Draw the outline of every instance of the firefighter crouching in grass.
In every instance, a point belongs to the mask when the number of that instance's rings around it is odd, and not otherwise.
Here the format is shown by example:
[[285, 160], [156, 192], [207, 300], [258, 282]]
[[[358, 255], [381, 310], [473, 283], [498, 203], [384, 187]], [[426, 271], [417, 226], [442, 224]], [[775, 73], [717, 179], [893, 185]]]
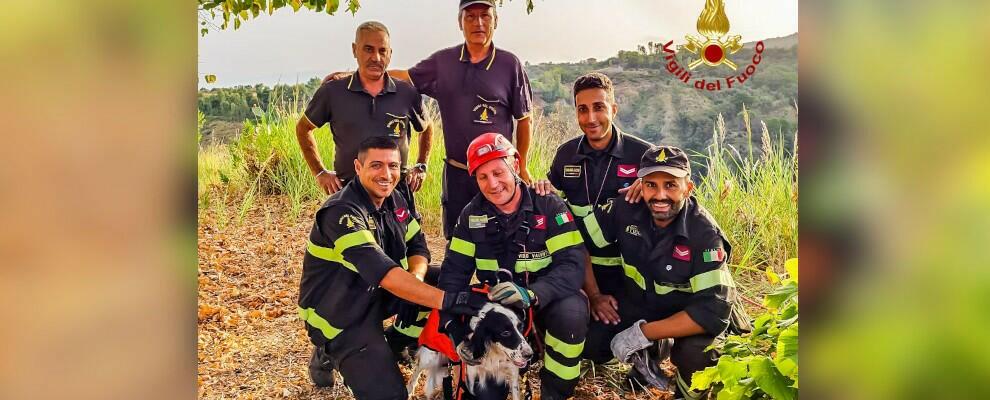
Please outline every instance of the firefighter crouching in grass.
[[[310, 365], [310, 374], [317, 388], [334, 385], [333, 369], [337, 369], [357, 399], [406, 399], [407, 395], [402, 375], [397, 365], [394, 341], [409, 342], [408, 336], [417, 336], [419, 313], [434, 307], [450, 314], [475, 314], [488, 300], [485, 295], [466, 291], [443, 291], [423, 282], [427, 277], [429, 253], [421, 227], [403, 197], [393, 192], [400, 178], [401, 159], [396, 141], [386, 137], [372, 137], [361, 143], [354, 165], [356, 177], [326, 201], [316, 214], [303, 264], [299, 303], [299, 315], [304, 320], [310, 340], [315, 346]], [[390, 334], [383, 331], [383, 320], [398, 313], [399, 317]]]
[[[531, 318], [542, 335], [535, 333], [529, 338], [544, 344], [544, 364], [539, 373], [542, 399], [564, 399], [572, 395], [580, 374], [579, 366], [589, 317], [587, 300], [580, 292], [584, 274], [585, 252], [581, 236], [565, 203], [555, 195], [539, 196], [519, 178], [520, 165], [517, 151], [505, 137], [497, 133], [485, 133], [472, 141], [467, 150], [468, 173], [475, 178], [480, 191], [461, 212], [441, 268], [438, 287], [454, 293], [468, 290], [472, 274], [476, 274], [480, 283], [491, 285], [490, 298], [505, 305], [520, 308]], [[462, 361], [470, 363], [478, 360], [460, 344], [464, 341], [466, 330], [462, 321], [448, 312], [441, 312], [441, 327], [452, 339]], [[479, 398], [505, 398], [509, 387], [487, 382], [482, 390], [474, 389]]]
[[692, 374], [716, 363], [717, 353], [704, 350], [729, 327], [731, 305], [736, 295], [734, 282], [726, 264], [731, 248], [720, 228], [705, 209], [691, 196], [693, 189], [688, 158], [680, 148], [663, 146], [650, 148], [643, 156], [637, 174], [642, 180], [643, 203], [631, 204], [620, 197], [599, 207], [583, 219], [594, 245], [601, 247], [614, 243], [618, 245], [625, 278], [625, 287], [618, 301], [619, 325], [596, 325], [589, 331], [584, 356], [596, 362], [605, 362], [614, 357], [621, 361], [637, 363], [634, 357], [647, 357], [652, 370], [645, 375], [657, 374], [657, 363], [668, 354], [677, 368], [675, 397], [698, 398], [703, 394], [689, 390]]

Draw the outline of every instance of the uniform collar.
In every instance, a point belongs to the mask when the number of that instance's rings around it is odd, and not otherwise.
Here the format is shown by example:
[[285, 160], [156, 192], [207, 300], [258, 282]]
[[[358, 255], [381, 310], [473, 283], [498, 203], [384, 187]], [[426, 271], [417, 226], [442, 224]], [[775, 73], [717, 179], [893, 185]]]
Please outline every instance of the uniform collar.
[[[623, 157], [624, 141], [624, 133], [613, 124], [611, 127], [613, 134], [613, 138], [605, 150], [609, 154], [614, 157], [620, 159]], [[587, 158], [594, 150], [587, 141], [587, 137], [582, 134], [579, 144], [576, 150], [576, 155], [580, 158]]]
[[[490, 70], [494, 60], [496, 52], [496, 48], [493, 41], [490, 46], [489, 54], [485, 58], [476, 65], [485, 65], [485, 70]], [[463, 63], [470, 63], [470, 56], [466, 48], [466, 44], [462, 44], [460, 51], [459, 61]]]
[[[369, 93], [364, 87], [357, 71], [355, 71], [349, 79], [347, 89], [353, 92]], [[382, 93], [392, 93], [396, 92], [396, 85], [393, 79], [386, 73], [383, 75], [386, 80]]]

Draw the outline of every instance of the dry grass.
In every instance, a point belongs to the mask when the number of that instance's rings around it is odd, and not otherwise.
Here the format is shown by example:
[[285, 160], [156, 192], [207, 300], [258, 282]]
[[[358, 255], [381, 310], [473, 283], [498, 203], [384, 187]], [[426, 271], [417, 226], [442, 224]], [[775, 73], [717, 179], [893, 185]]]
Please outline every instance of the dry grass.
[[[198, 233], [199, 264], [198, 321], [198, 389], [200, 398], [270, 398], [279, 397], [329, 399], [351, 398], [350, 393], [340, 383], [334, 389], [315, 389], [309, 380], [307, 368], [311, 347], [304, 329], [295, 312], [302, 266], [303, 246], [311, 225], [315, 207], [309, 207], [291, 223], [287, 218], [289, 200], [284, 197], [267, 196], [259, 199], [240, 224], [225, 224], [226, 228], [220, 231], [215, 209], [202, 209], [199, 216]], [[639, 388], [635, 394], [622, 391], [619, 386], [626, 369], [619, 365], [607, 365], [592, 371], [590, 364], [584, 363], [582, 380], [576, 392], [575, 399], [670, 399], [670, 393], [644, 392]], [[444, 244], [441, 235], [433, 235], [429, 243], [436, 263], [442, 260]], [[538, 396], [537, 363], [528, 375], [529, 382]], [[404, 366], [399, 366], [407, 377], [411, 371]]]

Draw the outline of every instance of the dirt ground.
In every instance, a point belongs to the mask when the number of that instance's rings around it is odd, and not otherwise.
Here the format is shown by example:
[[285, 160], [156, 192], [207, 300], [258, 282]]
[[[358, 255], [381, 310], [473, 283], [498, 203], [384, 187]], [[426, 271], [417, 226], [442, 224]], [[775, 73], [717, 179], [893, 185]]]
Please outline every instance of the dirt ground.
[[[279, 198], [266, 198], [260, 200], [245, 216], [241, 225], [229, 220], [224, 227], [211, 210], [200, 210], [198, 229], [198, 392], [200, 398], [271, 398], [275, 397], [325, 399], [351, 398], [350, 392], [339, 382], [333, 389], [315, 389], [309, 380], [307, 367], [311, 350], [304, 328], [295, 311], [304, 245], [312, 224], [313, 207], [291, 223], [285, 222], [285, 208]], [[625, 392], [617, 389], [623, 375], [623, 366], [606, 366], [594, 375], [585, 363], [582, 367], [584, 375], [575, 395], [575, 399], [670, 399], [672, 394], [661, 392]], [[435, 262], [442, 260], [445, 242], [440, 235], [431, 235], [430, 246]], [[531, 371], [529, 382], [538, 390], [538, 380]], [[407, 378], [411, 370], [400, 366]], [[422, 398], [422, 383], [418, 395]]]

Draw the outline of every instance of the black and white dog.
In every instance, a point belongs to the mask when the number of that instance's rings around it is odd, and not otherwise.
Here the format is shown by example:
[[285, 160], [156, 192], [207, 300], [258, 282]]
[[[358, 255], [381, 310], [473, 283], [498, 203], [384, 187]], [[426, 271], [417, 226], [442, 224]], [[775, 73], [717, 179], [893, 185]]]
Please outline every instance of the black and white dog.
[[[507, 383], [513, 400], [520, 399], [519, 380], [519, 371], [526, 366], [533, 354], [533, 350], [523, 335], [524, 326], [517, 314], [509, 309], [496, 303], [489, 303], [483, 307], [481, 311], [469, 321], [470, 332], [467, 339], [471, 352], [476, 355], [480, 355], [480, 363], [476, 365], [462, 364], [466, 386], [471, 393], [476, 388], [483, 388], [489, 378], [500, 384]], [[427, 399], [432, 399], [436, 392], [442, 389], [444, 378], [450, 375], [448, 366], [451, 361], [442, 354], [422, 346], [417, 354], [417, 361], [408, 385], [408, 393], [413, 396], [421, 373], [426, 372], [426, 386], [424, 392]]]

